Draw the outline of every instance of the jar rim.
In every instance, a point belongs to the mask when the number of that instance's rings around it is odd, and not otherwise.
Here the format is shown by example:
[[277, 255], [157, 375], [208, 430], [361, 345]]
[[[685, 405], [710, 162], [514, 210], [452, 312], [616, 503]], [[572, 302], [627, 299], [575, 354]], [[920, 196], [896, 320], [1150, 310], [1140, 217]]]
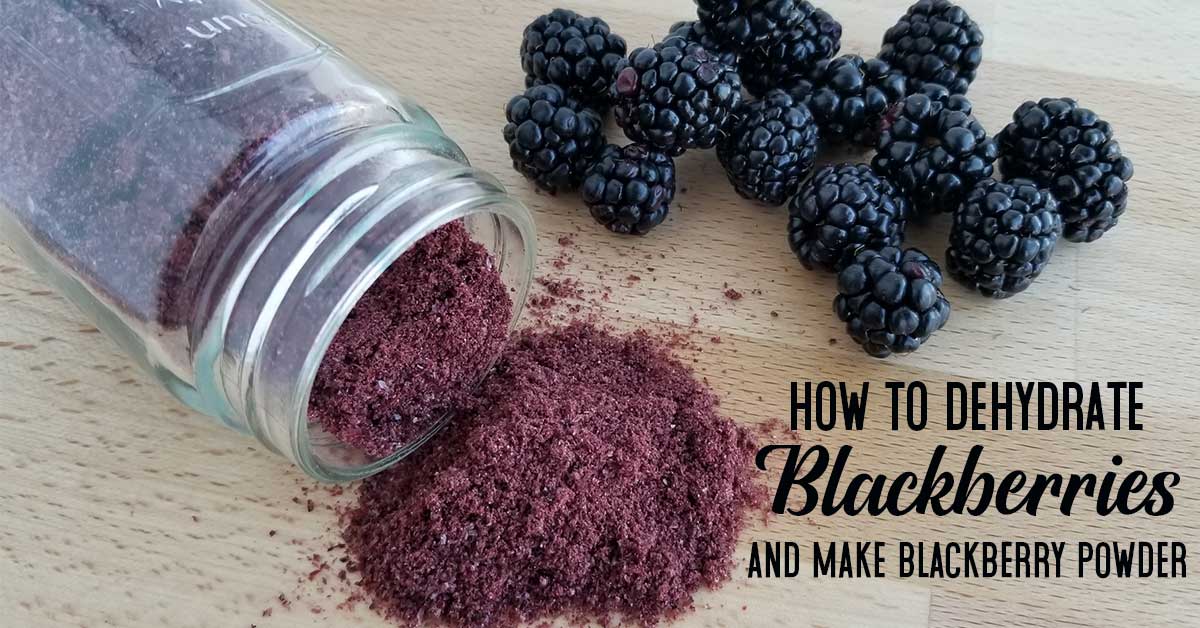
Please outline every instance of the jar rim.
[[[262, 217], [250, 240], [222, 243], [234, 253], [224, 259], [224, 268], [212, 272], [214, 304], [193, 321], [192, 333], [198, 338], [193, 359], [198, 394], [206, 409], [233, 428], [252, 435], [273, 452], [285, 456], [318, 481], [350, 482], [379, 472], [415, 450], [413, 446], [381, 459], [332, 437], [315, 439], [309, 428], [308, 407], [317, 372], [336, 335], [353, 308], [383, 273], [419, 240], [448, 222], [476, 215], [492, 215], [499, 229], [492, 249], [514, 302], [509, 334], [515, 329], [533, 279], [537, 234], [531, 213], [491, 175], [470, 165], [460, 148], [436, 127], [398, 124], [365, 128], [334, 138], [329, 149], [309, 155], [319, 166], [301, 175], [289, 195], [267, 205], [247, 207]], [[431, 433], [414, 443], [419, 447]]]
[[[310, 433], [309, 405], [318, 370], [334, 339], [355, 305], [392, 264], [420, 240], [439, 228], [453, 221], [480, 215], [488, 215], [498, 220], [507, 222], [520, 236], [521, 251], [515, 251], [522, 265], [519, 274], [528, 279], [514, 286], [512, 312], [508, 330], [510, 335], [515, 331], [524, 308], [533, 274], [536, 257], [536, 230], [532, 216], [525, 206], [503, 192], [504, 188], [492, 177], [481, 171], [469, 169], [473, 175], [494, 186], [496, 191], [480, 195], [445, 206], [425, 217], [388, 246], [385, 252], [359, 274], [352, 289], [346, 292], [323, 326], [300, 372], [296, 390], [300, 396], [292, 406], [297, 410], [291, 418], [291, 458], [310, 476], [322, 481], [347, 482], [364, 478], [382, 471], [406, 458], [433, 439], [453, 418], [452, 412], [446, 412], [418, 437], [387, 456], [373, 460], [365, 465], [345, 466], [335, 465], [323, 460], [315, 448]], [[509, 251], [493, 251], [498, 265], [504, 265]], [[480, 383], [487, 378], [491, 364], [480, 377]]]

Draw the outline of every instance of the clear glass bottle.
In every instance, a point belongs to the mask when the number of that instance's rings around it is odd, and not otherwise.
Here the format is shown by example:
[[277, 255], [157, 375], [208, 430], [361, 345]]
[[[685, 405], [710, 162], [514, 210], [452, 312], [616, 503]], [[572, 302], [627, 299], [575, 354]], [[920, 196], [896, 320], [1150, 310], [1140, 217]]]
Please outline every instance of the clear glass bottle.
[[401, 97], [263, 0], [0, 0], [0, 149], [0, 227], [6, 240], [184, 403], [258, 439], [320, 480], [342, 481], [373, 473], [411, 452], [419, 442], [378, 460], [339, 443], [307, 419], [308, 398], [321, 358], [352, 307], [389, 265], [423, 236], [452, 220], [463, 219], [476, 239], [490, 248], [513, 298], [515, 323], [533, 273], [535, 237], [531, 215], [490, 176], [474, 168], [425, 110]]

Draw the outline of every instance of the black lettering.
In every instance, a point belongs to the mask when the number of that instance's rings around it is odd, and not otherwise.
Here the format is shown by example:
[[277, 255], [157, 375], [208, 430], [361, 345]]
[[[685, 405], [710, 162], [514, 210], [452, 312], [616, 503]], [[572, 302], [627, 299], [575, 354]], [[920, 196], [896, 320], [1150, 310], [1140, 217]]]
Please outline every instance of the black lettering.
[[[811, 512], [818, 504], [818, 495], [816, 490], [811, 484], [823, 474], [829, 462], [829, 452], [821, 445], [812, 446], [802, 457], [800, 453], [802, 445], [772, 445], [761, 449], [756, 458], [757, 467], [765, 472], [767, 459], [775, 450], [784, 449], [788, 451], [788, 457], [775, 494], [772, 511], [779, 515], [788, 512], [797, 516], [802, 516]], [[788, 511], [787, 506], [792, 486], [801, 486], [806, 494], [803, 508]], [[816, 455], [816, 460], [805, 475], [800, 476], [802, 465], [811, 455]]]
[[[891, 392], [891, 427], [892, 431], [899, 431], [899, 393], [905, 386], [904, 382], [889, 381], [885, 383], [885, 388]], [[911, 407], [908, 411], [911, 416]]]
[[1063, 394], [1064, 398], [1063, 421], [1063, 429], [1068, 430], [1072, 429], [1072, 415], [1074, 418], [1074, 424], [1080, 429], [1082, 429], [1082, 386], [1075, 382], [1065, 382]]
[[[759, 555], [758, 541], [752, 543], [747, 574], [747, 578], [763, 578], [761, 563]], [[814, 561], [814, 571], [816, 568], [816, 564]]]
[[1010, 496], [1017, 494], [1024, 486], [1027, 480], [1026, 474], [1022, 471], [1013, 471], [1003, 478], [996, 490], [996, 495], [995, 499], [997, 511], [1002, 514], [1013, 514], [1021, 509], [1023, 500], [1017, 502], [1016, 504], [1010, 505], [1008, 500]]
[[[952, 431], [962, 430], [966, 426], [967, 420], [967, 403], [966, 396], [967, 392], [964, 384], [957, 382], [948, 382], [946, 399], [947, 407], [946, 419], [947, 423], [947, 430]], [[961, 418], [956, 419], [955, 414], [956, 399], [958, 400]]]
[[823, 555], [821, 548], [821, 543], [813, 543], [813, 550], [814, 558], [813, 563], [813, 577], [828, 576], [835, 577], [834, 569], [836, 546], [835, 542], [830, 542], [828, 553]]
[[[1146, 501], [1146, 513], [1152, 516], [1163, 516], [1168, 514], [1173, 510], [1174, 498], [1170, 489], [1181, 484], [1181, 475], [1176, 472], [1165, 472], [1153, 476], [1153, 493]], [[1154, 499], [1154, 495], [1158, 495], [1158, 499]]]
[[849, 431], [861, 431], [864, 427], [866, 405], [869, 392], [869, 382], [863, 382], [860, 393], [849, 393], [845, 383], [841, 383], [842, 408], [845, 422], [845, 429]]
[[[1050, 430], [1057, 426], [1059, 419], [1058, 390], [1052, 383], [1040, 382], [1037, 387], [1038, 391], [1039, 408], [1038, 415], [1038, 430]], [[1050, 408], [1050, 417], [1045, 416], [1046, 408]], [[1047, 393], [1049, 393], [1050, 400], [1047, 402]]]
[[1142, 409], [1143, 405], [1136, 401], [1136, 391], [1143, 387], [1143, 382], [1130, 382], [1128, 386], [1128, 426], [1131, 431], [1143, 431], [1143, 426], [1136, 420], [1137, 411]]

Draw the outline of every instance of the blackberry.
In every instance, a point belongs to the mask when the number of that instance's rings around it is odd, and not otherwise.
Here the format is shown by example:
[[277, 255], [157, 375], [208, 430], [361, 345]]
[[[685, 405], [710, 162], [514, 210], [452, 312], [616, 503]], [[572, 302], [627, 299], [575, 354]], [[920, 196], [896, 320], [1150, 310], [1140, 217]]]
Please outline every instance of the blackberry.
[[669, 34], [681, 37], [690, 43], [696, 43], [702, 46], [711, 53], [717, 54], [722, 63], [736, 68], [739, 61], [739, 53], [737, 48], [725, 44], [714, 35], [702, 21], [684, 21], [675, 23], [669, 30]]
[[879, 59], [866, 60], [856, 55], [846, 55], [818, 63], [810, 78], [797, 84], [793, 93], [807, 104], [821, 128], [823, 139], [848, 141], [867, 146], [874, 146], [878, 138], [879, 121], [890, 107], [906, 96], [906, 77]]
[[986, 296], [999, 299], [1010, 297], [1026, 290], [1042, 272], [1051, 259], [1062, 230], [1057, 202], [1050, 192], [1029, 179], [1013, 179], [1005, 182], [985, 178], [972, 189], [963, 205], [956, 211], [947, 256], [949, 271], [959, 281]]
[[915, 92], [927, 83], [940, 84], [956, 94], [965, 94], [975, 77], [982, 58], [983, 32], [964, 10], [948, 0], [920, 0], [911, 6], [899, 22], [885, 33], [879, 57], [907, 75], [909, 92]]
[[726, 137], [717, 148], [718, 157], [730, 181], [741, 196], [770, 205], [783, 205], [799, 188], [801, 183], [813, 168], [817, 153], [819, 131], [809, 110], [784, 91], [778, 90], [770, 93], [763, 99], [744, 104], [734, 113], [734, 122], [729, 126]]
[[894, 246], [877, 250], [865, 249], [839, 274], [838, 285], [839, 293], [834, 302], [835, 313], [847, 326], [848, 333], [869, 354], [878, 358], [885, 358], [895, 353], [902, 354], [916, 351], [947, 323], [951, 312], [951, 305], [940, 290], [943, 281], [940, 269], [928, 256], [916, 249], [902, 251]]
[[812, 8], [805, 0], [696, 0], [700, 20], [721, 40], [740, 49], [777, 40], [785, 33], [792, 30], [803, 21]]
[[910, 95], [891, 109], [882, 121], [878, 150], [872, 164], [878, 171], [887, 176], [911, 199], [915, 211], [928, 214], [953, 211], [977, 182], [992, 176], [998, 153], [998, 146], [973, 115], [971, 103], [963, 95], [950, 95], [942, 85], [927, 84], [916, 94]]
[[1057, 98], [1024, 103], [1016, 111], [1012, 122], [996, 137], [1000, 145], [1002, 170], [1006, 177], [1028, 177], [1051, 189], [1058, 201], [1065, 228], [1063, 237], [1072, 242], [1093, 242], [1115, 227], [1127, 208], [1128, 192], [1127, 183], [1134, 174], [1132, 162], [1124, 156], [1110, 124], [1100, 119], [1093, 111], [1079, 107], [1076, 101], [1068, 98]]
[[713, 148], [719, 140], [722, 128], [742, 101], [741, 80], [736, 69], [722, 62], [719, 57], [702, 46], [675, 35], [671, 35], [652, 48], [639, 48], [619, 64], [612, 89], [615, 119], [631, 140], [676, 156], [691, 148]]
[[626, 55], [627, 47], [625, 40], [612, 32], [604, 20], [594, 17], [584, 17], [567, 9], [557, 9], [534, 20], [524, 31], [521, 53], [522, 66], [526, 74], [526, 88], [541, 84], [554, 84], [566, 89], [569, 95], [600, 111], [607, 109], [611, 80], [617, 63]]
[[589, 207], [593, 218], [613, 232], [624, 234], [643, 235], [662, 223], [667, 215], [676, 190], [674, 161], [669, 155], [635, 144], [623, 147], [607, 145], [596, 162], [590, 167], [582, 188], [582, 197]]
[[739, 68], [748, 91], [760, 96], [773, 89], [790, 89], [808, 78], [818, 63], [837, 54], [841, 46], [842, 26], [832, 16], [806, 2], [801, 2], [803, 18], [795, 27], [768, 41], [744, 50]]
[[907, 199], [885, 178], [878, 176], [867, 164], [842, 164], [825, 166], [817, 171], [790, 203], [789, 242], [793, 251], [806, 268], [836, 271], [853, 261], [860, 248], [880, 249], [886, 247], [899, 247], [903, 242], [910, 208]]
[[554, 85], [540, 85], [529, 88], [524, 94], [514, 97], [506, 107], [507, 123], [503, 130], [503, 135], [508, 144], [515, 169], [543, 189], [552, 193], [574, 189], [581, 180], [591, 159], [605, 143], [602, 118], [598, 114], [567, 95], [561, 87]]

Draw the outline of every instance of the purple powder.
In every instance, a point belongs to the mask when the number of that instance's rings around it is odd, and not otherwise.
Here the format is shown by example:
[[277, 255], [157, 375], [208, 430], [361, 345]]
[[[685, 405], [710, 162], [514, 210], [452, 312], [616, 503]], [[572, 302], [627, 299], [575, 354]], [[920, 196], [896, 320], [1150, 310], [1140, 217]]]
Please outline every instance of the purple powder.
[[361, 484], [356, 505], [343, 515], [345, 543], [371, 605], [402, 625], [430, 622], [458, 626], [506, 627], [561, 615], [650, 625], [690, 610], [698, 588], [718, 586], [728, 579], [744, 513], [760, 494], [752, 482], [752, 436], [718, 413], [716, 396], [658, 342], [642, 331], [621, 337], [587, 324], [575, 323], [565, 327], [526, 331], [514, 339], [472, 404], [445, 433], [394, 468]]
[[[252, 260], [267, 285], [249, 284], [241, 291], [271, 290], [274, 267], [282, 277], [285, 264], [271, 255], [254, 258], [266, 234], [275, 234], [272, 251], [295, 252], [343, 202], [362, 191], [395, 181], [405, 158], [389, 153], [356, 162], [343, 153], [368, 130], [422, 124], [423, 116], [260, 0], [152, 1], [108, 0], [3, 0], [0, 9], [0, 107], [10, 123], [0, 125], [0, 202], [42, 257], [72, 277], [147, 344], [150, 358], [186, 373], [193, 361], [192, 343]], [[488, 369], [507, 335], [512, 305], [489, 253], [456, 225], [443, 228], [409, 252], [373, 287], [338, 336], [320, 370], [311, 403], [312, 415], [339, 439], [381, 456], [419, 436], [451, 409]], [[230, 337], [250, 332], [232, 327]]]
[[309, 415], [340, 440], [375, 456], [384, 456], [424, 435], [438, 420], [460, 408], [503, 349], [512, 315], [512, 302], [488, 249], [473, 240], [460, 221], [440, 227], [403, 254], [362, 297], [338, 332], [321, 365], [311, 394]]

